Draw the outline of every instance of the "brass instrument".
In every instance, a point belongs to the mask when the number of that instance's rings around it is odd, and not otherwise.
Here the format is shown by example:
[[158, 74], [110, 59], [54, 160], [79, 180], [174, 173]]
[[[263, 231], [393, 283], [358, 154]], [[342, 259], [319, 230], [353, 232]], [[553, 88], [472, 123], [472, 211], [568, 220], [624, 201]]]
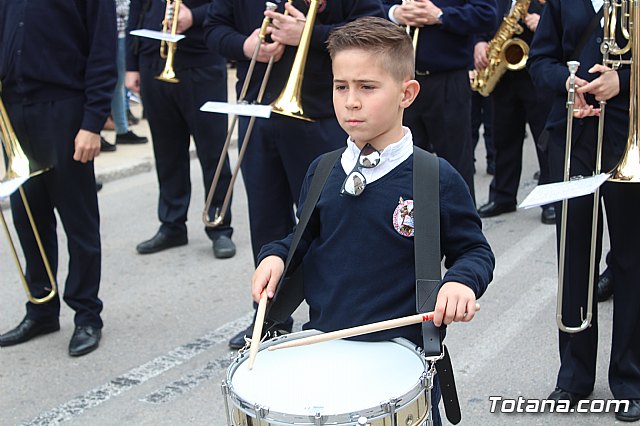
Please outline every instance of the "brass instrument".
[[506, 16], [488, 46], [487, 54], [489, 65], [483, 69], [476, 69], [474, 73], [474, 78], [471, 84], [471, 89], [486, 97], [491, 93], [502, 76], [508, 70], [519, 70], [525, 67], [528, 58], [529, 46], [522, 40], [513, 36], [523, 33], [523, 28], [517, 22], [526, 16], [531, 0], [517, 0], [508, 16]]
[[[157, 76], [156, 79], [171, 83], [177, 83], [180, 81], [176, 77], [173, 67], [174, 56], [177, 48], [177, 42], [162, 40], [160, 47], [160, 54], [161, 58], [166, 59], [164, 68], [160, 75]], [[172, 35], [176, 35], [178, 22], [179, 12], [182, 0], [166, 0], [165, 16], [162, 23], [163, 24], [162, 31], [164, 33], [168, 33]]]
[[[241, 163], [247, 148], [255, 121], [255, 117], [251, 117], [245, 134], [223, 203], [221, 207], [217, 208], [213, 219], [210, 218], [209, 213], [216, 187], [217, 187], [222, 170], [225, 164], [232, 135], [237, 123], [238, 115], [234, 115], [232, 119], [217, 167], [210, 187], [208, 193], [202, 216], [202, 220], [207, 227], [215, 227], [222, 224], [230, 203], [233, 187], [236, 179], [239, 173]], [[270, 19], [266, 16], [263, 20], [258, 36], [260, 41], [256, 46], [252, 54], [251, 60], [238, 99], [238, 103], [246, 103], [245, 99], [248, 88], [262, 44], [265, 42], [267, 29], [270, 23]], [[256, 100], [257, 104], [261, 102], [268, 82], [275, 57], [271, 56], [267, 65]], [[277, 7], [276, 3], [266, 2], [265, 5], [266, 10], [275, 11]], [[289, 4], [293, 1], [289, 0]]]
[[318, 7], [318, 0], [310, 0], [305, 24], [289, 77], [281, 94], [272, 104], [272, 111], [279, 114], [308, 121], [314, 121], [304, 115], [303, 108], [301, 102], [301, 88], [304, 75], [304, 71], [314, 23]]
[[[618, 164], [609, 174], [608, 182], [640, 183], [640, 152], [638, 146], [638, 117], [640, 74], [637, 56], [640, 52], [640, 37], [637, 27], [640, 23], [640, 7], [639, 0], [604, 0], [604, 35], [600, 50], [603, 55], [603, 65], [616, 69], [623, 65], [631, 65], [630, 82], [630, 96], [628, 137], [625, 150]], [[566, 232], [568, 199], [563, 200], [560, 230], [558, 297], [556, 316], [559, 329], [570, 334], [585, 330], [590, 324], [593, 315], [592, 311], [595, 276], [596, 240], [600, 200], [599, 188], [594, 192], [593, 201], [588, 292], [586, 314], [582, 315], [580, 326], [572, 327], [564, 325], [562, 318], [562, 303], [566, 246]], [[564, 180], [569, 180], [573, 113], [573, 104], [575, 93], [575, 76], [579, 63], [573, 61], [568, 63], [570, 73], [569, 82], [565, 161]], [[606, 101], [599, 101], [600, 114], [599, 118], [594, 175], [600, 174], [602, 149], [603, 145]], [[627, 44], [623, 47], [618, 46], [615, 37], [618, 24]], [[622, 59], [622, 56], [630, 52], [630, 59]], [[610, 55], [616, 56], [613, 60]]]
[[[7, 158], [6, 165], [6, 172], [0, 182], [5, 183], [13, 179], [19, 179], [35, 175], [43, 172], [46, 170], [40, 170], [31, 174], [29, 162], [20, 145], [14, 131], [3, 103], [0, 98], [0, 134]], [[18, 268], [25, 291], [30, 302], [36, 304], [40, 304], [48, 302], [56, 295], [57, 289], [57, 285], [52, 270], [42, 243], [23, 188], [21, 185], [18, 189], [20, 193], [40, 254], [48, 276], [51, 288], [45, 288], [50, 292], [43, 297], [39, 298], [34, 297], [30, 291], [26, 277], [21, 265], [17, 252], [5, 219], [1, 209], [0, 210], [0, 219], [8, 239], [14, 260]]]
[[[410, 36], [412, 37], [412, 42], [414, 50], [414, 59], [416, 54], [419, 34], [419, 27], [415, 27], [413, 30], [413, 35], [411, 32], [412, 27], [410, 25], [406, 25], [406, 33]], [[402, 0], [402, 4], [405, 4], [414, 0]]]

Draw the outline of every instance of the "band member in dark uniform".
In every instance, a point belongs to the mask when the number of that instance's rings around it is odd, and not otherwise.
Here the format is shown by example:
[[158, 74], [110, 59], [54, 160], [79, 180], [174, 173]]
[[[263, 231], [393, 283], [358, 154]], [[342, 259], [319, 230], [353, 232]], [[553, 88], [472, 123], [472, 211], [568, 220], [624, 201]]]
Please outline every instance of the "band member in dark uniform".
[[[598, 101], [607, 101], [606, 107], [602, 159], [602, 171], [612, 170], [623, 155], [628, 138], [629, 116], [639, 111], [630, 111], [630, 66], [625, 64], [616, 70], [604, 65], [600, 47], [603, 35], [601, 19], [596, 13], [602, 6], [602, 1], [570, 0], [548, 0], [533, 41], [529, 61], [530, 74], [536, 86], [554, 92], [553, 104], [546, 125], [550, 134], [549, 155], [552, 181], [563, 180], [567, 118], [567, 90], [570, 76], [566, 63], [570, 58], [580, 62], [576, 78], [576, 97], [570, 158], [571, 176], [590, 176], [595, 169], [598, 126]], [[609, 182], [602, 184], [600, 192], [604, 201], [610, 238], [611, 252], [609, 265], [615, 277], [612, 344], [608, 375], [610, 388], [614, 399], [631, 401], [627, 411], [620, 409], [614, 414], [618, 420], [628, 421], [640, 420], [640, 291], [638, 284], [638, 260], [640, 256], [640, 225], [637, 207], [640, 203], [640, 187], [633, 183]], [[563, 302], [563, 323], [568, 326], [578, 326], [581, 322], [581, 308], [587, 301], [593, 200], [591, 196], [572, 198], [568, 201]], [[570, 334], [559, 331], [560, 366], [556, 388], [548, 398], [570, 401], [571, 406], [592, 393], [595, 381], [598, 338], [597, 303], [594, 296], [592, 325], [581, 332]], [[595, 264], [599, 264], [601, 253], [602, 216], [600, 213]], [[621, 47], [627, 43], [617, 28], [617, 42]], [[560, 218], [561, 202], [555, 206]], [[582, 37], [586, 42], [579, 48]]]
[[[222, 56], [209, 52], [203, 40], [203, 23], [210, 0], [184, 0], [178, 10], [178, 23], [176, 33], [185, 35], [184, 39], [178, 42], [173, 65], [179, 83], [172, 83], [155, 79], [165, 68], [166, 60], [160, 57], [160, 41], [152, 39], [127, 35], [127, 88], [135, 92], [140, 92], [152, 135], [156, 169], [159, 185], [158, 218], [162, 224], [154, 237], [137, 245], [138, 254], [149, 254], [188, 243], [186, 220], [191, 196], [189, 144], [192, 136], [194, 141], [198, 158], [202, 169], [205, 192], [210, 188], [224, 143], [227, 130], [227, 116], [199, 111], [200, 107], [207, 101], [227, 101], [227, 76], [225, 60]], [[156, 0], [131, 0], [128, 31], [138, 28], [161, 31], [168, 2]], [[205, 228], [206, 235], [213, 241], [213, 253], [216, 258], [228, 258], [235, 255], [236, 249], [232, 240], [231, 213], [227, 212], [221, 225], [214, 228]], [[231, 175], [228, 160], [223, 170], [210, 207], [210, 216], [214, 217], [215, 209], [222, 205]], [[169, 22], [166, 29], [172, 29]]]
[[389, 19], [396, 23], [419, 28], [419, 35], [416, 48], [416, 77], [422, 88], [415, 102], [405, 113], [404, 124], [412, 129], [415, 145], [435, 153], [450, 162], [463, 177], [475, 200], [473, 148], [471, 138], [471, 91], [469, 83], [468, 69], [473, 63], [473, 49], [474, 35], [495, 30], [497, 19], [496, 0], [430, 0], [418, 1], [384, 0]]
[[[270, 118], [256, 120], [242, 166], [242, 172], [248, 199], [251, 237], [254, 261], [263, 245], [290, 233], [295, 224], [294, 205], [299, 199], [300, 190], [308, 165], [319, 155], [343, 146], [346, 135], [335, 118], [332, 103], [332, 78], [331, 63], [325, 44], [329, 32], [337, 26], [361, 16], [370, 15], [383, 16], [382, 5], [376, 0], [325, 1], [319, 0], [302, 80], [301, 100], [304, 113], [312, 122], [273, 113]], [[237, 62], [238, 91], [246, 77], [254, 46], [259, 42], [258, 32], [265, 14], [265, 3], [252, 0], [217, 0], [211, 5], [206, 26], [206, 40], [211, 49]], [[310, 2], [297, 0], [290, 3], [280, 2], [277, 11], [270, 14], [272, 25], [269, 31], [272, 42], [264, 44], [252, 75], [246, 101], [255, 101], [269, 57], [274, 54], [276, 59], [262, 104], [270, 104], [279, 96], [291, 72]], [[237, 349], [245, 345], [244, 336], [252, 335], [250, 328], [242, 331], [230, 341], [230, 347]], [[240, 118], [238, 140], [243, 141], [248, 124], [248, 118]], [[291, 331], [292, 321], [280, 327], [285, 331]]]
[[[541, 138], [549, 109], [548, 93], [535, 89], [526, 69], [514, 71], [506, 71], [491, 94], [493, 117], [493, 136], [496, 159], [496, 170], [490, 186], [489, 201], [477, 210], [481, 218], [492, 217], [508, 212], [515, 211], [522, 167], [523, 147], [527, 123], [529, 124], [536, 150], [540, 173], [539, 184], [550, 183], [550, 178], [545, 143]], [[513, 34], [529, 46], [544, 6], [537, 0], [531, 0], [527, 13], [517, 23], [524, 31], [520, 34]], [[514, 19], [512, 12], [514, 6], [512, 0], [498, 0], [498, 16]], [[552, 205], [547, 205], [542, 208], [541, 223], [555, 224], [555, 212]], [[485, 46], [485, 53], [489, 42], [494, 36], [496, 32], [480, 37], [475, 47]], [[485, 56], [484, 62], [475, 65], [479, 70], [487, 67], [489, 58]], [[519, 13], [521, 9], [515, 9]]]
[[[0, 0], [0, 77], [2, 84], [2, 98], [18, 139], [30, 162], [32, 171], [50, 167], [48, 171], [30, 178], [23, 186], [54, 276], [57, 270], [58, 250], [55, 209], [59, 216], [68, 239], [69, 270], [64, 289], [64, 300], [75, 312], [75, 329], [69, 345], [69, 355], [74, 356], [85, 355], [98, 347], [103, 323], [101, 318], [102, 302], [98, 297], [101, 269], [100, 225], [93, 160], [100, 152], [100, 132], [109, 114], [111, 100], [117, 79], [116, 54], [117, 39], [115, 5], [113, 0], [81, 0], [72, 2], [61, 0], [34, 0], [27, 2]], [[49, 279], [20, 196], [17, 192], [10, 197], [14, 222], [26, 260], [26, 276], [31, 293], [38, 298], [48, 294]], [[26, 303], [27, 314], [16, 328], [0, 336], [0, 347], [19, 344], [39, 335], [59, 330], [60, 301], [57, 295], [45, 304]]]

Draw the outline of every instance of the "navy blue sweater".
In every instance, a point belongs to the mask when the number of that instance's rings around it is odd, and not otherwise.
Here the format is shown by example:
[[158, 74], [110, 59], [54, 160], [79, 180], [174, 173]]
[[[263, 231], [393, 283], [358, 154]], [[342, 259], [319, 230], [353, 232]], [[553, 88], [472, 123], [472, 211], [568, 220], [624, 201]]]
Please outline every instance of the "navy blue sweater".
[[[496, 0], [433, 0], [433, 3], [443, 11], [442, 25], [430, 25], [420, 28], [416, 59], [416, 69], [420, 71], [438, 72], [467, 69], [473, 66], [473, 48], [476, 34], [489, 33], [495, 29], [498, 21], [496, 6]], [[402, 4], [401, 0], [383, 0], [388, 17], [388, 10], [395, 4]]]
[[[343, 0], [341, 1], [328, 1], [319, 7], [312, 33], [301, 90], [302, 105], [306, 116], [313, 118], [329, 118], [334, 116], [332, 100], [332, 73], [331, 62], [325, 44], [330, 31], [336, 27], [359, 17], [369, 15], [383, 17], [383, 10], [379, 0]], [[226, 57], [237, 61], [238, 94], [246, 76], [250, 61], [243, 53], [243, 44], [247, 37], [260, 27], [264, 17], [265, 3], [253, 0], [216, 0], [211, 5], [205, 24], [205, 38], [210, 49]], [[298, 46], [288, 46], [280, 60], [274, 64], [270, 79], [262, 103], [267, 104], [276, 99], [287, 81]], [[246, 100], [251, 101], [255, 100], [267, 65], [259, 62], [254, 70]], [[303, 1], [297, 0], [292, 3], [296, 8], [306, 14], [309, 6]], [[284, 2], [279, 2], [278, 11], [282, 13]]]
[[[126, 66], [128, 71], [138, 71], [142, 68], [156, 68], [158, 63], [164, 64], [164, 60], [159, 56], [160, 41], [148, 38], [129, 35], [130, 30], [139, 29], [162, 30], [162, 22], [164, 18], [166, 7], [166, 2], [157, 0], [131, 0], [129, 19], [127, 29], [127, 53]], [[193, 24], [188, 30], [184, 32], [185, 38], [178, 42], [173, 65], [175, 70], [221, 64], [225, 63], [224, 58], [218, 54], [210, 52], [204, 42], [202, 26], [211, 0], [184, 0], [183, 4], [187, 6], [192, 12]]]
[[[412, 181], [413, 157], [412, 156], [379, 180], [369, 183], [360, 197], [340, 196], [339, 191], [346, 175], [338, 161], [331, 172], [296, 253], [292, 266], [304, 262], [304, 294], [310, 309], [310, 321], [303, 327], [317, 329], [327, 332], [350, 327], [415, 314], [416, 310], [414, 251], [414, 238], [402, 235], [393, 227], [393, 216], [401, 197], [405, 200], [413, 199]], [[439, 158], [441, 249], [447, 271], [442, 282], [457, 281], [466, 284], [480, 297], [492, 279], [494, 256], [481, 230], [481, 223], [466, 185], [460, 176], [447, 161]], [[373, 341], [404, 337], [422, 347], [420, 326], [410, 326], [362, 336], [357, 339]], [[285, 260], [292, 240], [291, 236], [264, 246], [259, 256], [259, 261], [269, 255], [277, 255]], [[315, 160], [310, 167], [302, 188], [299, 213], [302, 207], [319, 160]]]
[[[550, 90], [553, 94], [553, 104], [547, 120], [547, 127], [551, 135], [551, 142], [564, 145], [567, 113], [566, 109], [567, 93], [565, 84], [569, 74], [566, 62], [571, 59], [578, 60], [581, 64], [576, 75], [590, 82], [600, 74], [591, 74], [587, 71], [595, 64], [602, 63], [602, 56], [600, 46], [603, 30], [598, 25], [576, 59], [575, 49], [583, 33], [587, 28], [595, 13], [590, 0], [549, 0], [546, 5], [532, 43], [528, 63], [529, 73], [535, 85], [541, 89]], [[610, 151], [613, 158], [619, 158], [626, 144], [628, 127], [630, 70], [628, 66], [623, 66], [618, 71], [620, 83], [620, 94], [607, 101], [605, 125], [605, 147]], [[581, 130], [578, 119], [574, 127], [574, 135]], [[594, 105], [598, 104], [592, 96], [588, 95], [587, 100]], [[621, 46], [627, 43], [618, 34], [618, 42]], [[582, 120], [598, 120], [598, 117], [589, 117]], [[607, 162], [605, 157], [603, 164]]]
[[5, 103], [38, 103], [81, 96], [85, 96], [85, 107], [81, 128], [99, 134], [110, 111], [110, 104], [117, 78], [116, 56], [117, 38], [115, 4], [113, 0], [79, 0], [75, 1], [61, 0], [0, 0], [0, 79], [2, 83], [2, 97]]

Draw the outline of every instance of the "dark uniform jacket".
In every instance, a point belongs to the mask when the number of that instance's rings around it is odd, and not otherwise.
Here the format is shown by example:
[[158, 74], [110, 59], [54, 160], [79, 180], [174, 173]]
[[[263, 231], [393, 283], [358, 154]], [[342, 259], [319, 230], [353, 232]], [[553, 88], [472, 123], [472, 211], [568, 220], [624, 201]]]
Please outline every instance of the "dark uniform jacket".
[[[146, 29], [158, 31], [162, 30], [166, 7], [166, 3], [161, 0], [131, 0], [129, 20], [127, 30], [127, 56], [126, 63], [127, 71], [139, 71], [141, 67], [148, 68], [154, 68], [158, 62], [165, 60], [160, 58], [160, 41], [144, 37], [132, 36], [128, 33], [135, 29]], [[211, 0], [184, 0], [183, 4], [192, 10], [193, 24], [184, 34], [185, 38], [177, 42], [177, 48], [174, 59], [173, 68], [177, 70], [194, 67], [200, 67], [225, 63], [224, 57], [209, 51], [204, 42], [202, 26]]]
[[[566, 63], [570, 60], [576, 60], [581, 63], [576, 76], [589, 81], [595, 79], [600, 73], [591, 74], [587, 71], [595, 64], [603, 63], [600, 49], [603, 33], [602, 28], [598, 25], [580, 53], [576, 56], [575, 50], [583, 33], [596, 13], [590, 0], [548, 0], [532, 43], [528, 64], [529, 73], [537, 87], [550, 90], [554, 95], [552, 108], [549, 114], [546, 127], [552, 134], [552, 142], [564, 144], [564, 132], [566, 127], [567, 113], [566, 107], [567, 97], [566, 83], [569, 73]], [[628, 127], [630, 70], [628, 66], [622, 66], [618, 71], [620, 82], [620, 94], [607, 101], [605, 117], [605, 143], [613, 156], [619, 158], [626, 144]], [[574, 137], [578, 137], [581, 127], [578, 119], [578, 125], [574, 125]], [[588, 95], [586, 100], [594, 105], [598, 105], [593, 96]], [[618, 42], [622, 47], [627, 42], [618, 34]], [[597, 117], [590, 117], [585, 120], [597, 120]]]
[[[443, 11], [442, 24], [438, 25], [430, 25], [420, 28], [416, 58], [416, 70], [427, 71], [431, 73], [464, 69], [468, 69], [472, 61], [475, 36], [477, 34], [490, 32], [496, 28], [497, 19], [496, 0], [435, 0], [432, 2]], [[387, 16], [390, 8], [396, 4], [402, 4], [401, 0], [383, 0]]]
[[[334, 116], [332, 101], [332, 73], [331, 62], [325, 43], [330, 32], [333, 28], [362, 16], [376, 16], [383, 17], [383, 10], [379, 0], [321, 0], [319, 4], [306, 61], [301, 96], [305, 115], [314, 118], [326, 118]], [[238, 93], [247, 73], [250, 59], [246, 58], [243, 51], [243, 44], [246, 39], [255, 29], [260, 27], [264, 16], [265, 6], [263, 2], [251, 0], [216, 0], [211, 5], [205, 26], [206, 40], [211, 49], [230, 59], [238, 61]], [[274, 64], [268, 86], [262, 103], [267, 104], [276, 99], [284, 86], [290, 74], [297, 47], [289, 45], [279, 61]], [[251, 83], [246, 99], [251, 102], [256, 98], [267, 64], [257, 63], [252, 76]], [[292, 3], [296, 8], [306, 14], [308, 10], [307, 1], [297, 0]], [[282, 13], [284, 1], [279, 3], [278, 11]]]
[[29, 0], [0, 0], [0, 79], [2, 83], [2, 100], [7, 103], [36, 103], [85, 96], [82, 129], [99, 134], [110, 111], [110, 102], [117, 79], [116, 54], [117, 42], [115, 4], [113, 0]]

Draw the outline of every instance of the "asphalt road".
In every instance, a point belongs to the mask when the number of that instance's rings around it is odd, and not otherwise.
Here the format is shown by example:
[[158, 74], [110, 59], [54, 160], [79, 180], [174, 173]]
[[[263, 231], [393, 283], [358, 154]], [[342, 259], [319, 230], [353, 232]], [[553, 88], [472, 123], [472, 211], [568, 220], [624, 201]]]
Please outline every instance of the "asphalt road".
[[[226, 260], [215, 259], [200, 221], [203, 196], [199, 165], [192, 161], [193, 194], [189, 222], [189, 245], [142, 257], [135, 252], [135, 244], [154, 235], [158, 225], [156, 217], [157, 186], [154, 171], [144, 167], [126, 178], [112, 173], [99, 194], [103, 251], [103, 274], [101, 294], [105, 306], [103, 338], [99, 350], [84, 357], [70, 358], [66, 350], [73, 329], [72, 312], [63, 304], [60, 331], [14, 347], [0, 349], [0, 425], [45, 425], [63, 423], [71, 425], [226, 425], [220, 385], [235, 354], [227, 348], [227, 339], [250, 323], [252, 312], [248, 293], [252, 271], [246, 205], [241, 180], [237, 186], [233, 206], [234, 240], [239, 248], [236, 257]], [[522, 210], [484, 221], [484, 228], [498, 261], [493, 282], [481, 301], [482, 309], [472, 323], [450, 326], [446, 340], [452, 355], [463, 416], [462, 425], [509, 425], [513, 424], [588, 425], [614, 424], [613, 414], [570, 414], [490, 413], [490, 397], [538, 399], [546, 397], [554, 387], [558, 363], [555, 317], [556, 283], [556, 260], [553, 227], [539, 223], [540, 209]], [[23, 318], [25, 297], [3, 237], [0, 241], [0, 333], [10, 329]], [[612, 301], [600, 304], [600, 346], [597, 383], [592, 398], [611, 398], [606, 377], [612, 310]], [[536, 185], [531, 177], [536, 169], [532, 141], [528, 139], [519, 201]], [[484, 173], [482, 146], [478, 147], [476, 185], [479, 205], [486, 200], [490, 177]], [[67, 261], [64, 234], [61, 230], [59, 280], [65, 279]], [[304, 306], [295, 315], [298, 330], [307, 315]]]

